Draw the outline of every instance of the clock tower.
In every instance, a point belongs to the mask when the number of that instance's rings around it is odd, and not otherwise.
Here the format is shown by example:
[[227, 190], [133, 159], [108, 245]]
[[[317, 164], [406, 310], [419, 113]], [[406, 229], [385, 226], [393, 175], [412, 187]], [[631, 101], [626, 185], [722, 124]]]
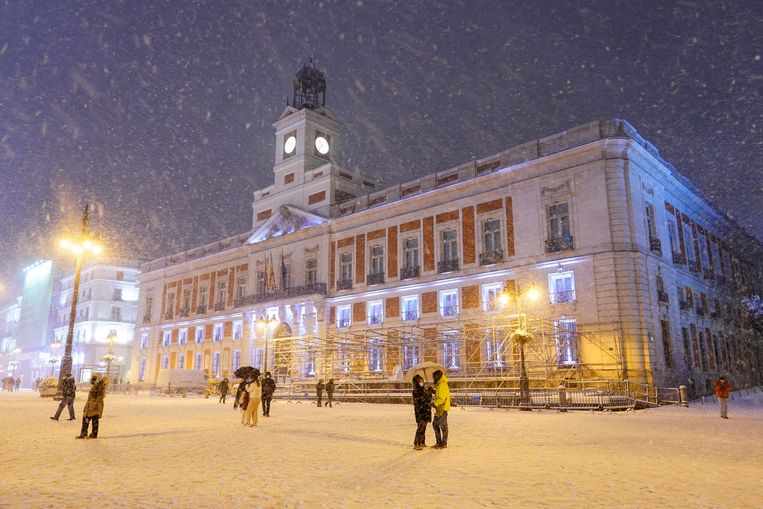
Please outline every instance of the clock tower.
[[325, 74], [313, 65], [312, 60], [302, 66], [294, 76], [292, 96], [280, 118], [273, 125], [275, 129], [275, 149], [274, 184], [254, 193], [253, 214], [255, 228], [266, 220], [280, 205], [289, 205], [327, 217], [335, 215], [334, 209], [337, 204], [373, 191], [374, 184], [356, 172], [342, 169], [337, 165], [334, 158], [340, 136], [341, 123], [336, 120], [329, 109], [325, 106], [326, 84]]

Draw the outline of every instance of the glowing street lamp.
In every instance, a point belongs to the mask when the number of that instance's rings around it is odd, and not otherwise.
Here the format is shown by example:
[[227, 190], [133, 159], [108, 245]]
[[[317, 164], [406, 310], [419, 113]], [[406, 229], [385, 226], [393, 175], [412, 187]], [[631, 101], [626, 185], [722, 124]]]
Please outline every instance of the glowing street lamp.
[[78, 300], [80, 277], [82, 265], [86, 254], [98, 254], [102, 252], [102, 247], [92, 239], [88, 230], [88, 223], [89, 205], [86, 205], [82, 217], [82, 231], [79, 237], [71, 239], [64, 239], [59, 242], [60, 248], [76, 255], [76, 261], [73, 291], [69, 322], [64, 354], [61, 361], [58, 388], [56, 399], [61, 399], [61, 392], [63, 385], [63, 374], [72, 371], [72, 357], [73, 335]]
[[[536, 300], [541, 296], [539, 291], [535, 286], [531, 286], [522, 292], [517, 286], [514, 298], [517, 304], [518, 319], [519, 325], [518, 329], [514, 331], [511, 337], [513, 343], [518, 344], [520, 348], [520, 408], [526, 410], [530, 410], [531, 402], [529, 387], [529, 379], [527, 373], [525, 359], [525, 345], [531, 341], [533, 337], [531, 333], [527, 330], [527, 320], [525, 316], [523, 320], [522, 303], [523, 298], [528, 298], [531, 302]], [[510, 302], [511, 296], [506, 288], [499, 297], [499, 300], [504, 307]]]
[[109, 353], [103, 356], [103, 360], [107, 362], [107, 371], [106, 376], [107, 380], [110, 384], [110, 368], [112, 361], [117, 357], [113, 353], [113, 342], [116, 337], [116, 333], [112, 331], [108, 334], [109, 346]]
[[267, 373], [268, 353], [269, 334], [269, 330], [273, 330], [278, 322], [274, 315], [269, 319], [261, 318], [256, 322], [259, 328], [263, 329], [264, 333], [265, 344], [264, 353], [263, 374]]

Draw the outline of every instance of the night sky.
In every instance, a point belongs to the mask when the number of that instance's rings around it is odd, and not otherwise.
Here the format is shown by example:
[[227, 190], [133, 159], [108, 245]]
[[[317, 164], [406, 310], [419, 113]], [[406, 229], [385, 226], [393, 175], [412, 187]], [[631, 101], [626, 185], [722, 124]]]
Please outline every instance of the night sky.
[[274, 149], [273, 124], [291, 93], [291, 78], [310, 54], [328, 76], [327, 104], [345, 125], [338, 161], [391, 186], [596, 119], [617, 116], [627, 119], [712, 201], [753, 235], [763, 239], [763, 106], [763, 8], [755, 1], [548, 1], [239, 1], [7, 1], [0, 5], [0, 287], [0, 304], [10, 301], [21, 279], [21, 267], [36, 259], [55, 256], [55, 237], [75, 223], [86, 200], [100, 203], [94, 224], [114, 252], [151, 259], [250, 230], [252, 191], [271, 184]]

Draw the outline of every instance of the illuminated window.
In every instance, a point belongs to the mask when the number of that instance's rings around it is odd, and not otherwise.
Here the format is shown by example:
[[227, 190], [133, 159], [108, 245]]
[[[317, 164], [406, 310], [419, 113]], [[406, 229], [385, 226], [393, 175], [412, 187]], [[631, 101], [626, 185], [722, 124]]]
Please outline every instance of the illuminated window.
[[383, 323], [383, 301], [379, 300], [380, 301], [373, 301], [368, 303], [368, 325], [378, 325]]
[[459, 311], [459, 305], [458, 298], [459, 290], [448, 290], [439, 292], [440, 316], [445, 317], [450, 317], [457, 316]]
[[197, 353], [195, 354], [194, 363], [194, 369], [197, 370], [201, 370], [202, 368], [202, 355], [201, 353]]
[[402, 320], [417, 320], [419, 317], [419, 299], [418, 294], [414, 296], [407, 296], [402, 298]]
[[377, 337], [372, 337], [369, 341], [369, 370], [373, 372], [381, 372], [383, 369], [382, 344], [381, 338]]
[[169, 347], [171, 343], [171, 331], [167, 330], [168, 331], [163, 331], [163, 346], [165, 347]]
[[199, 344], [203, 342], [204, 334], [204, 327], [202, 326], [197, 326], [195, 330], [195, 341], [198, 345]]
[[162, 361], [161, 367], [164, 369], [167, 369], [169, 365], [169, 356], [163, 356]]
[[183, 369], [185, 368], [185, 356], [184, 354], [180, 354], [178, 358], [178, 368]]
[[416, 336], [410, 335], [405, 335], [403, 339], [403, 359], [404, 369], [408, 370], [419, 363], [419, 347]]
[[234, 371], [238, 370], [241, 366], [241, 351], [239, 350], [234, 350], [233, 352], [232, 363], [232, 370]]
[[351, 323], [351, 306], [347, 305], [345, 306], [338, 306], [336, 310], [336, 328], [346, 328], [350, 327]]
[[453, 331], [448, 331], [443, 334], [442, 353], [442, 363], [446, 368], [455, 370], [460, 368], [460, 339], [458, 333]]
[[217, 342], [222, 340], [223, 324], [221, 323], [215, 323], [213, 327], [213, 341]]
[[148, 348], [148, 333], [147, 331], [143, 331], [142, 333], [141, 331], [141, 338], [140, 347], [143, 351], [144, 350]]
[[576, 301], [574, 278], [574, 271], [568, 271], [566, 272], [558, 272], [549, 274], [548, 278], [550, 302], [553, 304], [557, 304]]
[[214, 352], [213, 355], [213, 373], [215, 377], [219, 377], [220, 373], [220, 352]]
[[234, 321], [233, 324], [233, 340], [238, 340], [242, 339], [243, 329], [243, 322], [241, 321]]
[[554, 336], [557, 353], [557, 361], [559, 365], [572, 365], [577, 363], [577, 342], [576, 319], [562, 319], [554, 322]]
[[494, 311], [500, 308], [500, 296], [504, 286], [500, 283], [494, 283], [496, 284], [482, 285], [482, 295], [483, 311]]
[[179, 345], [183, 345], [187, 344], [188, 329], [184, 328], [179, 330]]
[[145, 358], [141, 358], [139, 364], [139, 381], [144, 381], [145, 373], [146, 360]]

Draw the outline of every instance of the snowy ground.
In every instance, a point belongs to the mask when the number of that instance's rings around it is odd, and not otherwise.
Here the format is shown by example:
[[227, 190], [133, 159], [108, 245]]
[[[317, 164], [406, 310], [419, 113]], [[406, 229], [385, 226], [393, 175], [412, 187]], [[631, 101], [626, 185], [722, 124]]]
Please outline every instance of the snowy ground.
[[[98, 440], [75, 440], [81, 421], [49, 420], [57, 404], [28, 392], [0, 394], [0, 507], [307, 507], [763, 507], [763, 392], [735, 398], [730, 404], [729, 421], [721, 420], [712, 402], [687, 409], [673, 407], [626, 413], [574, 413], [501, 411], [452, 409], [448, 450], [412, 450], [414, 427], [412, 407], [393, 405], [346, 404], [329, 409], [275, 400], [271, 418], [261, 418], [258, 428], [243, 428], [233, 407], [209, 400], [117, 395], [108, 395]], [[77, 418], [84, 402], [81, 394], [76, 403]], [[426, 442], [435, 442], [430, 426]]]

